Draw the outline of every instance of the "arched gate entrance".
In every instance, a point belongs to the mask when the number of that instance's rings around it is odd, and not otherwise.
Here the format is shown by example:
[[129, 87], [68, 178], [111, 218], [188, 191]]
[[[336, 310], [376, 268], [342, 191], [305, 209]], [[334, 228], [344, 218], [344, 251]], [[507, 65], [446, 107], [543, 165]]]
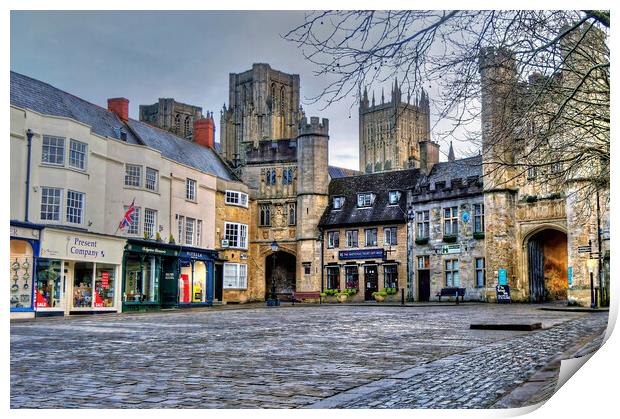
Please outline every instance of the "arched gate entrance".
[[[283, 251], [279, 251], [274, 254], [267, 255], [265, 262], [265, 299], [268, 299], [272, 290], [272, 277], [275, 282], [275, 288], [277, 296], [281, 300], [290, 300], [292, 294], [295, 290], [296, 282], [296, 258], [291, 254]], [[273, 274], [274, 264], [274, 256], [275, 258], [275, 274]]]
[[540, 303], [550, 301], [559, 301], [567, 299], [568, 283], [568, 260], [567, 237], [565, 233], [555, 229], [549, 228], [538, 232], [531, 236], [527, 243], [528, 259], [528, 272], [530, 301]]

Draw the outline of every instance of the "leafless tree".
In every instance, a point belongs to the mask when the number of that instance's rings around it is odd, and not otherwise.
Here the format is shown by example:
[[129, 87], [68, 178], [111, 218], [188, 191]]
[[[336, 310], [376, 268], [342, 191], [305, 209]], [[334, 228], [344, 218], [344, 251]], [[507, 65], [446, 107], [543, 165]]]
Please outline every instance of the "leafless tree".
[[[502, 150], [486, 158], [496, 165], [498, 179], [509, 182], [537, 175], [540, 183], [553, 187], [571, 182], [580, 186], [572, 192], [588, 196], [592, 191], [609, 188], [609, 74], [610, 70], [608, 40], [610, 24], [610, 11], [406, 11], [320, 11], [307, 14], [305, 21], [285, 34], [284, 38], [299, 45], [306, 59], [316, 66], [315, 74], [329, 80], [322, 93], [311, 99], [328, 105], [344, 99], [359, 101], [359, 93], [364, 86], [398, 77], [403, 81], [403, 89], [412, 96], [422, 88], [432, 89], [433, 109], [438, 120], [449, 121], [450, 128], [433, 132], [435, 136], [474, 144], [476, 151], [480, 150], [486, 128], [485, 147]], [[513, 77], [507, 81], [509, 94], [502, 103], [504, 117], [494, 119], [493, 136], [488, 135], [488, 127], [481, 127], [481, 95], [480, 56], [489, 49], [508, 52], [514, 71]]]

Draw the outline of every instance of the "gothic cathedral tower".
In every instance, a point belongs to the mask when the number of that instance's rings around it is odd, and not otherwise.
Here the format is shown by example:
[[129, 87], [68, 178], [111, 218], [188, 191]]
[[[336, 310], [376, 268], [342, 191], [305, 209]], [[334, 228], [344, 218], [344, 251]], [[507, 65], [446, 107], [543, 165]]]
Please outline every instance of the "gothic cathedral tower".
[[438, 145], [430, 140], [430, 105], [429, 98], [426, 92], [422, 90], [419, 98], [415, 98], [412, 105], [410, 96], [405, 103], [402, 99], [402, 92], [396, 79], [392, 87], [390, 102], [386, 102], [383, 91], [381, 97], [381, 103], [375, 104], [374, 92], [370, 103], [367, 90], [365, 87], [359, 107], [359, 169], [365, 173], [370, 173], [411, 168], [420, 168], [424, 169], [429, 165], [425, 158], [438, 159]]

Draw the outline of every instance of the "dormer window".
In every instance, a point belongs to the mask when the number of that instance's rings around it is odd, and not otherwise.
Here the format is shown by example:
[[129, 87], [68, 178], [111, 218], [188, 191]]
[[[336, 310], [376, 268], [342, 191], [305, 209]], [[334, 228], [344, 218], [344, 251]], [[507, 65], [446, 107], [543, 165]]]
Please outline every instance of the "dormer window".
[[398, 204], [401, 195], [400, 191], [390, 191], [389, 194], [389, 203], [390, 205], [394, 205]]
[[357, 196], [358, 203], [358, 207], [362, 208], [365, 207], [371, 207], [374, 201], [374, 194], [372, 193], [359, 193]]
[[336, 209], [341, 209], [344, 204], [345, 199], [346, 198], [342, 196], [338, 196], [333, 198], [333, 208]]

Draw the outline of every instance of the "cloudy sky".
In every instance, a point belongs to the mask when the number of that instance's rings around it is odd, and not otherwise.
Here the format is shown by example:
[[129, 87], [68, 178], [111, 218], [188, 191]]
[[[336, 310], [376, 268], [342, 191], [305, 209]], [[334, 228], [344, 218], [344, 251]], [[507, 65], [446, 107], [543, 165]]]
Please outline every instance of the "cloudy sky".
[[[154, 12], [57, 12], [11, 12], [11, 69], [51, 84], [82, 98], [105, 107], [108, 98], [122, 96], [130, 99], [130, 116], [138, 119], [138, 104], [151, 104], [161, 97], [172, 97], [181, 102], [193, 104], [214, 112], [219, 137], [219, 111], [228, 99], [228, 73], [249, 70], [253, 62], [267, 62], [275, 69], [300, 75], [302, 103], [307, 116], [320, 116], [330, 118], [330, 164], [358, 169], [358, 121], [355, 97], [322, 110], [322, 104], [310, 104], [304, 99], [317, 95], [325, 85], [325, 81], [313, 75], [314, 68], [307, 63], [296, 46], [282, 39], [282, 35], [304, 20], [304, 12], [232, 12], [228, 11]], [[442, 152], [447, 153], [448, 144], [442, 144]], [[380, 98], [380, 86], [375, 86], [375, 91]]]

